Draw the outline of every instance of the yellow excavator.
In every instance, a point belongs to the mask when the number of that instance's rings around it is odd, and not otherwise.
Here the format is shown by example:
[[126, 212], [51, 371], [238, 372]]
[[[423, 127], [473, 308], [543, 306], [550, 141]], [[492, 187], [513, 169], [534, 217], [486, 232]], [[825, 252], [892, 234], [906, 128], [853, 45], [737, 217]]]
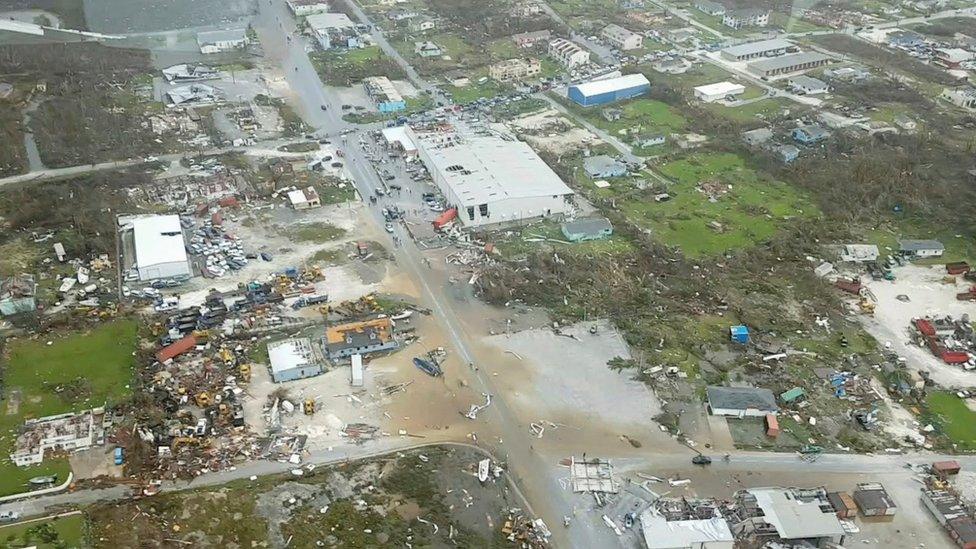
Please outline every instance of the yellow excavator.
[[315, 400], [311, 398], [307, 398], [304, 402], [303, 409], [304, 413], [309, 416], [314, 415], [316, 409], [316, 405]]
[[242, 382], [247, 383], [251, 380], [251, 368], [250, 364], [243, 363], [239, 365], [239, 374]]
[[206, 391], [202, 391], [195, 396], [195, 401], [197, 406], [201, 408], [206, 408], [212, 404], [212, 399], [210, 394]]

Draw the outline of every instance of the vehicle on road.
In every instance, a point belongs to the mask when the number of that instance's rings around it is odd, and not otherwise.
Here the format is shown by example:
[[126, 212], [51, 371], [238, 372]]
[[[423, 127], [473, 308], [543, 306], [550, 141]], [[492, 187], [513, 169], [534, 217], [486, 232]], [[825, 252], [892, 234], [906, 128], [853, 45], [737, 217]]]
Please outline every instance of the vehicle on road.
[[700, 454], [692, 457], [692, 463], [696, 465], [709, 465], [712, 463], [712, 459], [710, 457]]
[[20, 518], [20, 513], [13, 511], [4, 511], [0, 513], [0, 522], [11, 522], [15, 521]]
[[321, 110], [325, 111], [329, 110], [328, 109], [327, 105], [323, 104], [321, 105], [320, 106]]
[[392, 223], [386, 223], [385, 226], [386, 233], [387, 232], [391, 234], [394, 233], [394, 227]]

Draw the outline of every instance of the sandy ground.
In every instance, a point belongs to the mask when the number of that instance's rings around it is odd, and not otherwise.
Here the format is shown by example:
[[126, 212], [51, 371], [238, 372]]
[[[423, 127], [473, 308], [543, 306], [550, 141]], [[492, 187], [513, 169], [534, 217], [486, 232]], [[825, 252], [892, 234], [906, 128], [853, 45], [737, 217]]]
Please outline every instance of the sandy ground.
[[[976, 302], [957, 301], [954, 295], [965, 290], [971, 285], [957, 277], [956, 284], [946, 284], [943, 280], [946, 275], [944, 266], [921, 266], [910, 265], [894, 269], [896, 281], [867, 281], [866, 285], [878, 299], [874, 317], [859, 315], [865, 329], [883, 345], [907, 359], [909, 368], [928, 371], [937, 384], [947, 387], [968, 387], [976, 385], [976, 373], [964, 371], [961, 367], [945, 364], [928, 350], [911, 344], [909, 337], [911, 320], [916, 317], [947, 315], [959, 318], [965, 313], [976, 319]], [[906, 294], [910, 299], [908, 303], [897, 300], [896, 296]]]
[[630, 351], [620, 335], [606, 321], [599, 321], [597, 335], [589, 334], [590, 323], [580, 323], [561, 330], [562, 335], [557, 335], [550, 329], [543, 328], [487, 337], [485, 341], [499, 352], [516, 360], [514, 365], [493, 368], [492, 375], [498, 375], [498, 385], [503, 388], [521, 417], [544, 424], [551, 434], [587, 430], [606, 431], [647, 441], [649, 435], [658, 436], [659, 430], [651, 419], [661, 411], [660, 402], [645, 385], [607, 367], [607, 361], [618, 356], [629, 359]]
[[516, 132], [522, 134], [529, 130], [534, 135], [522, 135], [523, 139], [535, 148], [558, 154], [576, 150], [598, 142], [599, 138], [587, 130], [577, 127], [560, 113], [554, 109], [548, 109], [543, 111], [527, 115], [512, 121], [509, 124]]

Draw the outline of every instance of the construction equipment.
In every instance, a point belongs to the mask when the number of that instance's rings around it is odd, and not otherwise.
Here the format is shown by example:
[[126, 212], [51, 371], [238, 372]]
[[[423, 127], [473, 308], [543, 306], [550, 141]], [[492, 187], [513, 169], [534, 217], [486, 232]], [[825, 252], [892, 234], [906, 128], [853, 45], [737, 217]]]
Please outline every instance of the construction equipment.
[[179, 449], [180, 447], [185, 445], [192, 446], [200, 446], [202, 442], [202, 439], [194, 437], [174, 437], [172, 443], [172, 450], [175, 451]]
[[871, 299], [866, 296], [861, 296], [859, 303], [859, 306], [862, 314], [870, 315], [874, 315], [876, 304]]
[[240, 364], [239, 369], [239, 374], [242, 382], [247, 383], [251, 380], [251, 368], [250, 364]]
[[202, 391], [195, 396], [195, 401], [198, 407], [203, 408], [209, 407], [212, 403], [212, 399], [210, 394], [206, 391]]
[[314, 415], [316, 409], [316, 405], [315, 400], [311, 398], [306, 398], [303, 404], [303, 408], [304, 414], [309, 416]]

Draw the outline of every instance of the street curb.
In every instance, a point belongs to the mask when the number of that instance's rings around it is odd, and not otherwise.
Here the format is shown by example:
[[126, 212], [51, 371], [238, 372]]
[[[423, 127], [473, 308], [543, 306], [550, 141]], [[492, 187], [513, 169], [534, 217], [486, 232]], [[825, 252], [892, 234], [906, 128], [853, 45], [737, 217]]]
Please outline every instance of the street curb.
[[56, 493], [63, 491], [73, 482], [73, 473], [69, 472], [67, 479], [60, 485], [40, 490], [9, 495], [0, 497], [0, 503], [4, 503], [28, 498]]

